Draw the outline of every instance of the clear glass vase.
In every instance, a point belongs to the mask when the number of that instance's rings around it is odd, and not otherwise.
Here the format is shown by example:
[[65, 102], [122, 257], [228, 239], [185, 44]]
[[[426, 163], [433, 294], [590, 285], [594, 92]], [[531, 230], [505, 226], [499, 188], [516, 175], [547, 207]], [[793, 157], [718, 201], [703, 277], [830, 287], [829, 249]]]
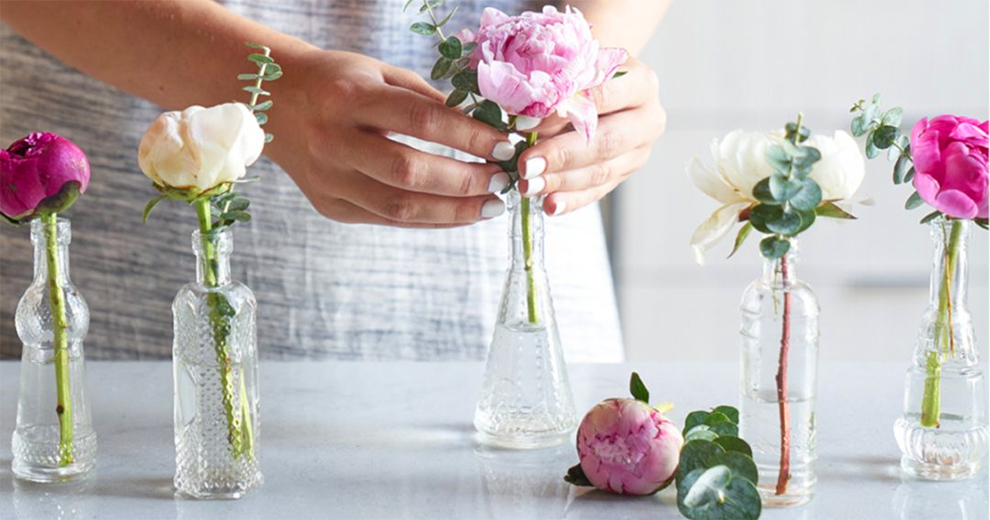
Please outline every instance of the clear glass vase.
[[228, 229], [206, 233], [194, 232], [192, 242], [197, 259], [197, 281], [183, 286], [173, 302], [174, 332], [173, 359], [175, 393], [174, 414], [176, 457], [175, 487], [180, 494], [197, 498], [238, 498], [261, 485], [262, 480], [258, 458], [260, 434], [257, 349], [256, 342], [256, 300], [248, 287], [229, 278], [229, 258], [232, 248], [232, 232]]
[[12, 440], [12, 471], [18, 478], [38, 482], [55, 482], [72, 480], [83, 476], [95, 466], [97, 441], [92, 425], [91, 412], [87, 398], [83, 342], [89, 327], [89, 312], [87, 304], [69, 278], [68, 246], [71, 240], [71, 228], [69, 220], [52, 215], [34, 219], [31, 223], [31, 241], [34, 247], [34, 279], [17, 306], [14, 325], [23, 344], [16, 426]]
[[796, 277], [795, 268], [798, 258], [798, 243], [793, 239], [790, 250], [781, 260], [765, 260], [764, 275], [756, 280], [745, 290], [741, 304], [741, 436], [751, 444], [759, 473], [758, 488], [766, 506], [792, 506], [804, 504], [811, 499], [817, 479], [815, 469], [816, 399], [819, 328], [819, 303], [811, 288]]
[[980, 467], [988, 445], [986, 380], [980, 367], [966, 295], [968, 281], [967, 248], [971, 225], [970, 221], [939, 219], [932, 222], [931, 232], [935, 247], [929, 302], [919, 332], [912, 365], [907, 371], [903, 415], [895, 422], [894, 433], [902, 455], [901, 467], [910, 475], [929, 480], [958, 480], [972, 477], [980, 473]]
[[521, 199], [515, 190], [510, 195], [510, 262], [484, 376], [480, 399], [475, 412], [474, 423], [484, 443], [508, 448], [527, 449], [545, 447], [562, 443], [576, 427], [577, 421], [543, 259], [544, 236], [542, 198]]

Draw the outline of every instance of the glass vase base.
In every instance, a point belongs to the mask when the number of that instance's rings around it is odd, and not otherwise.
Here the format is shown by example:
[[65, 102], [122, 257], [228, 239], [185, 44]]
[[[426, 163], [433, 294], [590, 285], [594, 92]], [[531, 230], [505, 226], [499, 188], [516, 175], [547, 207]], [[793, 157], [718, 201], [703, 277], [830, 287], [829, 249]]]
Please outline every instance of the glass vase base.
[[75, 461], [66, 465], [60, 465], [60, 446], [58, 440], [58, 425], [50, 426], [36, 426], [15, 430], [12, 440], [13, 461], [11, 467], [12, 472], [17, 478], [28, 481], [42, 483], [67, 482], [84, 479], [95, 466], [97, 442], [95, 433], [74, 439], [71, 446]]
[[978, 462], [954, 465], [950, 466], [920, 462], [904, 455], [901, 460], [901, 468], [908, 475], [917, 479], [935, 481], [955, 481], [971, 479], [980, 474], [982, 474], [981, 469], [981, 464]]
[[176, 494], [182, 498], [204, 500], [232, 500], [242, 498], [251, 494], [263, 485], [263, 478], [259, 475], [257, 479], [249, 483], [230, 486], [211, 486], [193, 487], [185, 484], [177, 479], [175, 483]]
[[810, 502], [813, 497], [813, 493], [811, 488], [805, 488], [797, 489], [793, 486], [789, 486], [786, 492], [780, 495], [776, 494], [775, 485], [760, 485], [758, 488], [764, 507], [773, 508], [782, 508], [802, 506]]
[[27, 481], [38, 483], [55, 483], [79, 481], [85, 479], [90, 473], [95, 466], [95, 462], [81, 463], [76, 463], [61, 467], [41, 466], [36, 466], [28, 464], [22, 461], [15, 460], [12, 464], [12, 472], [16, 478]]

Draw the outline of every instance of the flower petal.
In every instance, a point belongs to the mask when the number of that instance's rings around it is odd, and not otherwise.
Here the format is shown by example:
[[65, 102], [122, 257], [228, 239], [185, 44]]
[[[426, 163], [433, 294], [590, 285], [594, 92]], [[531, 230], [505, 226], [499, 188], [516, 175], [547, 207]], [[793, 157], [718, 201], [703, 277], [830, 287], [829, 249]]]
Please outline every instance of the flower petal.
[[750, 202], [741, 202], [723, 206], [717, 210], [695, 230], [690, 240], [690, 244], [694, 251], [696, 261], [700, 265], [704, 265], [704, 254], [732, 229], [739, 220], [739, 214], [750, 205]]
[[728, 184], [725, 181], [718, 173], [704, 164], [698, 158], [693, 158], [689, 163], [687, 169], [689, 177], [696, 187], [710, 197], [724, 204], [730, 204], [745, 201], [745, 199]]

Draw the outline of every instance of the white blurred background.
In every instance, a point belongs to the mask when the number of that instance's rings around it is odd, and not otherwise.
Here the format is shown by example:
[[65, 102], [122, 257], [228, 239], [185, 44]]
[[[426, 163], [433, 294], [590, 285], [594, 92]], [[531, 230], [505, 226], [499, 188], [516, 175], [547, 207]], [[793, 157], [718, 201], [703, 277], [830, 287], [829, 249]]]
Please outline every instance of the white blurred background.
[[[706, 267], [696, 265], [687, 242], [693, 230], [717, 205], [694, 188], [683, 168], [693, 155], [710, 163], [709, 142], [733, 129], [773, 130], [803, 112], [806, 124], [817, 134], [849, 128], [849, 109], [856, 100], [882, 91], [884, 106], [904, 106], [904, 130], [923, 116], [950, 113], [988, 119], [988, 0], [675, 0], [642, 58], [658, 71], [662, 83], [661, 97], [668, 114], [668, 128], [648, 165], [621, 188], [611, 200], [612, 254], [629, 361], [737, 357], [738, 303], [743, 290], [763, 269], [754, 234], [736, 256], [726, 261], [733, 235], [709, 254]], [[892, 165], [883, 156], [869, 163], [863, 191], [876, 201], [875, 207], [857, 207], [858, 222], [820, 221], [802, 237], [798, 275], [813, 286], [821, 302], [821, 360], [895, 360], [908, 364], [927, 296], [933, 248], [927, 227], [917, 224], [926, 210], [905, 211], [902, 207], [912, 188], [891, 184]], [[986, 359], [988, 343], [988, 233], [974, 226], [970, 247], [970, 302], [979, 348]]]

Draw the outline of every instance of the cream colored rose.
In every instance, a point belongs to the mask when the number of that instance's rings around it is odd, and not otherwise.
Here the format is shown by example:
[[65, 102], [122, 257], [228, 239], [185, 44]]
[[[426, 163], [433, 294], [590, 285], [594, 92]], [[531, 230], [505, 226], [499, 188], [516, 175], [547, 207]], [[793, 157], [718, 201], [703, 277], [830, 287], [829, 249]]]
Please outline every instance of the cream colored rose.
[[160, 115], [144, 134], [139, 146], [139, 164], [141, 169], [156, 185], [184, 190], [191, 190], [198, 193], [241, 178], [246, 174], [246, 168], [255, 162], [260, 156], [264, 146], [264, 132], [249, 109], [243, 103], [227, 103], [208, 108], [192, 106], [182, 111], [167, 112]]
[[[726, 135], [723, 140], [714, 140], [710, 148], [716, 167], [709, 167], [696, 158], [692, 159], [687, 169], [691, 181], [703, 192], [723, 205], [696, 229], [690, 241], [698, 263], [703, 263], [704, 253], [725, 236], [740, 219], [740, 214], [758, 201], [753, 196], [754, 185], [774, 173], [766, 157], [767, 148], [784, 142], [782, 133], [747, 132], [736, 130]], [[823, 201], [839, 201], [850, 199], [860, 187], [865, 176], [865, 161], [855, 141], [845, 132], [837, 131], [833, 138], [822, 136], [811, 136], [804, 144], [817, 148], [823, 157], [814, 165], [810, 176], [821, 188]]]

